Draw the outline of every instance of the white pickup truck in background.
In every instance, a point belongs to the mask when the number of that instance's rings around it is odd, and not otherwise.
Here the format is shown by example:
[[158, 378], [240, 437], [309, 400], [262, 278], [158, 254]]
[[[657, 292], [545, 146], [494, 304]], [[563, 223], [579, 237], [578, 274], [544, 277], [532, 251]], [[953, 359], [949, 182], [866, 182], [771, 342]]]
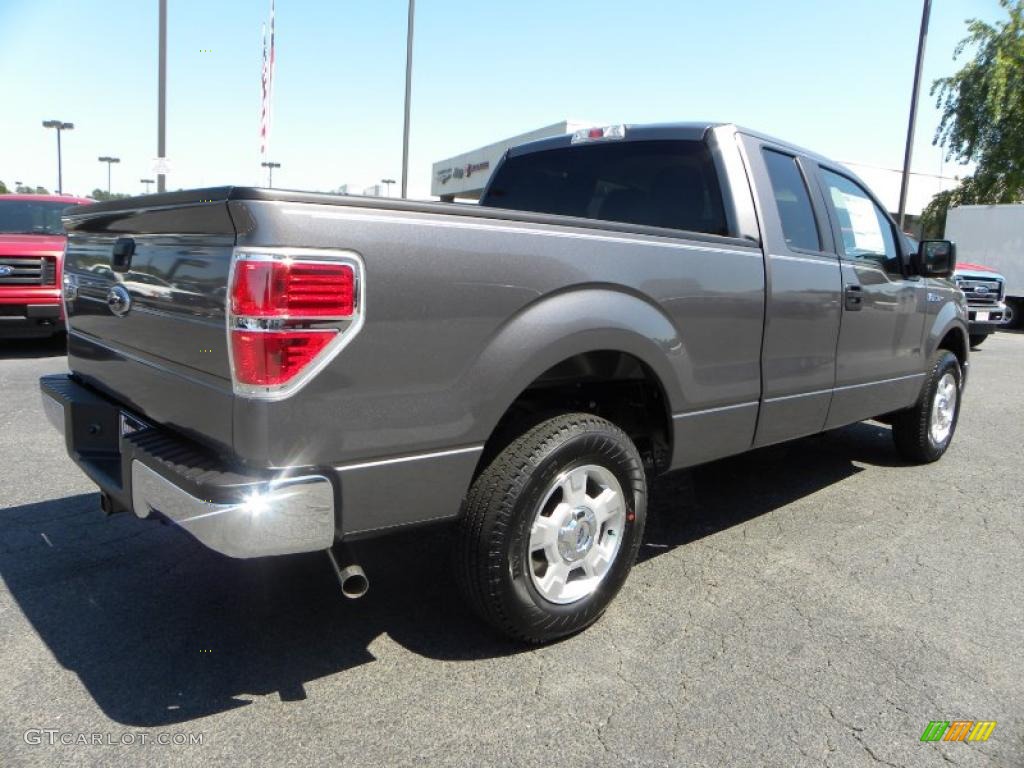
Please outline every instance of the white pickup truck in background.
[[[948, 212], [944, 237], [957, 243], [959, 261], [955, 277], [967, 296], [971, 313], [971, 340], [973, 346], [977, 336], [982, 340], [989, 331], [983, 331], [975, 324], [982, 322], [976, 315], [978, 311], [989, 314], [985, 320], [993, 324], [993, 331], [998, 326], [1020, 328], [1024, 319], [1024, 204], [972, 205], [951, 208]], [[978, 284], [988, 289], [988, 297], [973, 295], [969, 289]], [[991, 288], [992, 283], [1000, 283], [1000, 295], [993, 295]], [[986, 307], [980, 303], [984, 298]]]

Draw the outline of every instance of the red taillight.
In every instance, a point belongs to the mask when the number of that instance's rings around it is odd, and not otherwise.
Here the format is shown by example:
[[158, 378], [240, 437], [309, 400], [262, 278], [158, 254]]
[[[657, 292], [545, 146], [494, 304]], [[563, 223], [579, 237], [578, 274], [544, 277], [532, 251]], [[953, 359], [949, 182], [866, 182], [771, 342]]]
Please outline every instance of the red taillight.
[[334, 355], [352, 339], [362, 326], [364, 309], [362, 265], [358, 255], [348, 251], [261, 248], [236, 250], [226, 307], [234, 391], [245, 396], [275, 398], [286, 397], [300, 387]]
[[231, 296], [231, 312], [237, 316], [264, 318], [269, 317], [349, 317], [354, 313], [355, 291], [355, 277], [353, 268], [346, 264], [338, 264], [281, 260], [269, 261], [245, 260], [236, 264]]
[[304, 331], [260, 331], [232, 330], [231, 335], [235, 378], [238, 383], [256, 386], [274, 386], [286, 383], [302, 370], [338, 333], [332, 330]]

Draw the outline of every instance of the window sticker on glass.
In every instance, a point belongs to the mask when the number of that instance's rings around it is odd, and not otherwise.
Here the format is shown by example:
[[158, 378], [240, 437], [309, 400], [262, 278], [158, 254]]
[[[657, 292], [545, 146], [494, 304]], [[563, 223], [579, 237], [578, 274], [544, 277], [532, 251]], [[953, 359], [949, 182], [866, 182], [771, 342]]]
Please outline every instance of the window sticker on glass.
[[862, 196], [850, 194], [832, 186], [830, 190], [835, 207], [845, 210], [848, 216], [848, 224], [854, 250], [863, 253], [885, 254], [886, 249], [882, 233], [872, 200]]

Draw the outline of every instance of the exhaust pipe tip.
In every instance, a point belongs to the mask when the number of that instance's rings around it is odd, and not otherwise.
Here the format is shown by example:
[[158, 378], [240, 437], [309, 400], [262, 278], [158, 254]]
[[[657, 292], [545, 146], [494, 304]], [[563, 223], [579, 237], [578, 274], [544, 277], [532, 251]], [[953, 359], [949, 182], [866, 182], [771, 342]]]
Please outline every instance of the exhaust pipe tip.
[[339, 580], [341, 587], [342, 593], [346, 598], [353, 599], [357, 599], [362, 597], [367, 593], [369, 586], [368, 579], [362, 567], [358, 565], [351, 565], [339, 571]]
[[[365, 595], [369, 587], [368, 579], [362, 567], [352, 562], [351, 552], [347, 547], [337, 545], [326, 550], [330, 562], [339, 583], [343, 596], [349, 599], [358, 599]], [[342, 569], [335, 554], [336, 547], [343, 562], [351, 563]]]

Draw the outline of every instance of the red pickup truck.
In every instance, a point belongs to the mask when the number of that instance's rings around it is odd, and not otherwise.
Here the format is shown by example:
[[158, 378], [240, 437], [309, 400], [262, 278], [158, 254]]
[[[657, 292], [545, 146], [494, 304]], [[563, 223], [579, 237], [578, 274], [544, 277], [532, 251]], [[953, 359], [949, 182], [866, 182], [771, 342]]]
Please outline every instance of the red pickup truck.
[[16, 195], [0, 195], [0, 338], [35, 338], [49, 336], [64, 329], [64, 318], [61, 291], [65, 237], [60, 214], [69, 207], [94, 202], [88, 199], [63, 195]]

